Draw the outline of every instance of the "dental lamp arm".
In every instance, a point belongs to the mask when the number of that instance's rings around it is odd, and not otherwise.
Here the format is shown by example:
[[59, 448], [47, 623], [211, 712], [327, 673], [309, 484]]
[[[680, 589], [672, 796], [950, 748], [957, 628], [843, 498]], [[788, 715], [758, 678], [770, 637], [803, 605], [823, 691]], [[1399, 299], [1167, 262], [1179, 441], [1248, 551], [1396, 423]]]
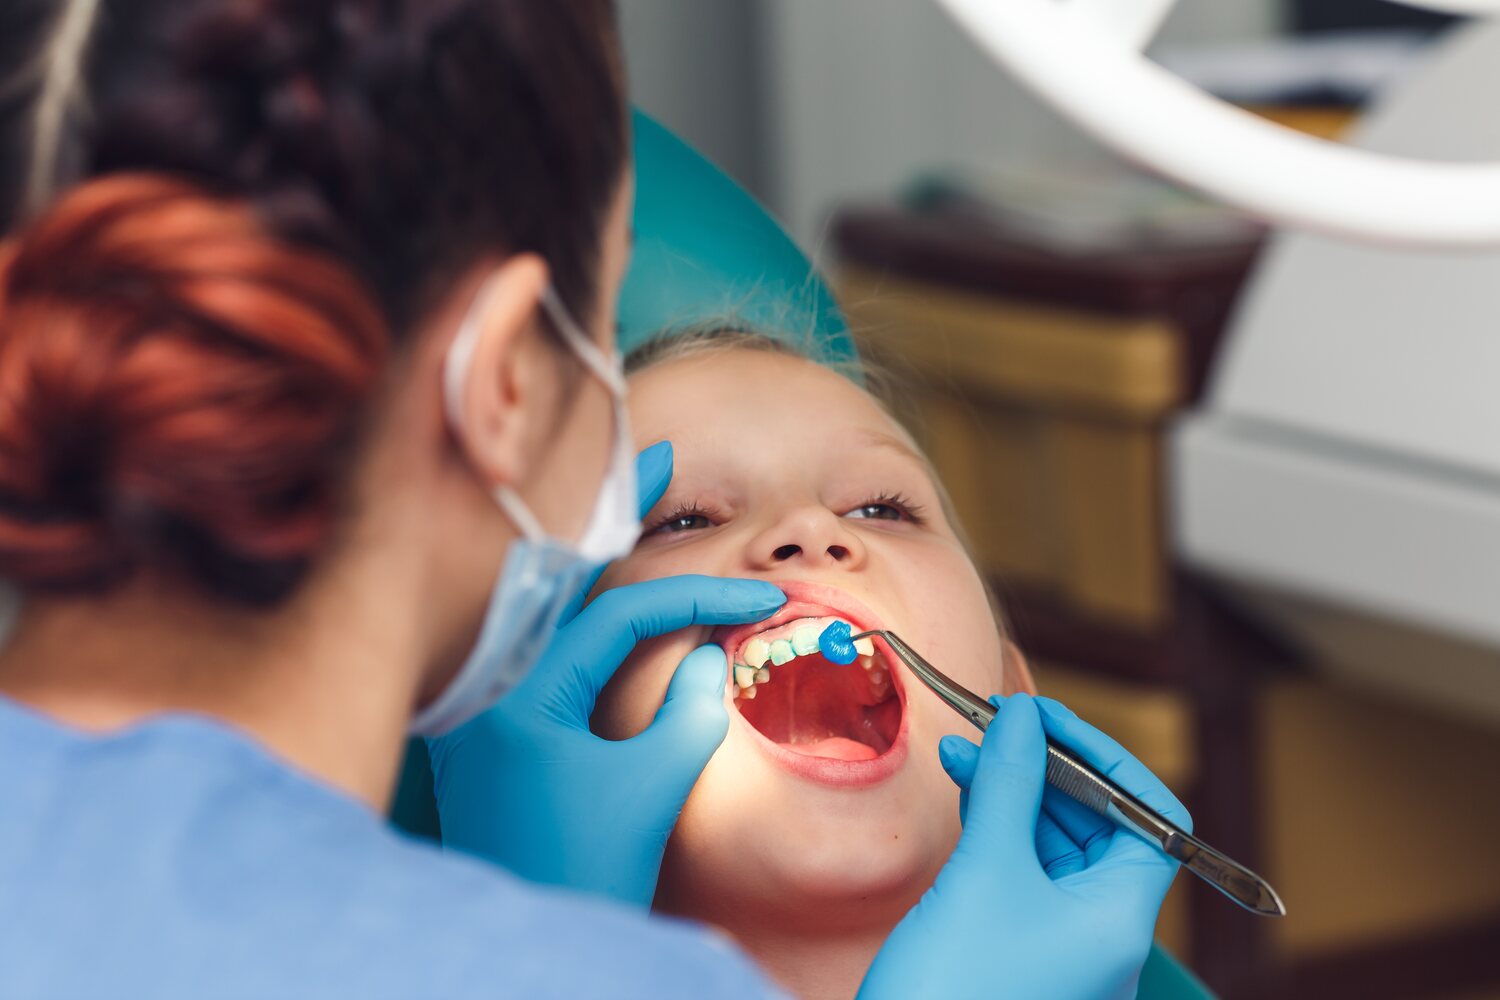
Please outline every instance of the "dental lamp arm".
[[[1070, 0], [935, 0], [1000, 66], [1095, 137], [1120, 152], [1213, 197], [1275, 223], [1384, 244], [1453, 249], [1500, 247], [1500, 163], [1433, 162], [1383, 155], [1305, 136], [1211, 97], [1148, 60], [1137, 49], [1167, 6], [1157, 0], [1120, 0], [1119, 12], [1109, 16], [1110, 0]], [[1500, 0], [1407, 0], [1416, 6], [1500, 12]]]
[[1177, 0], [1065, 0], [1060, 6], [1088, 22], [1088, 26], [1114, 42], [1136, 51], [1143, 50], [1157, 32]]

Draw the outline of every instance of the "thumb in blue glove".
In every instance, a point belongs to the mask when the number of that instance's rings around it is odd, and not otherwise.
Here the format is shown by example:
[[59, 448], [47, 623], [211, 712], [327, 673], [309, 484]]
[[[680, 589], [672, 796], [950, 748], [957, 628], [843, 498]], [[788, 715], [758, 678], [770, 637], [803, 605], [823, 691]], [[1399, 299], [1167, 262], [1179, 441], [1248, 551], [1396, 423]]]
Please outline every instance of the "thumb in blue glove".
[[[532, 673], [495, 707], [445, 737], [427, 741], [444, 844], [494, 861], [529, 879], [607, 895], [645, 907], [652, 900], [667, 839], [696, 780], [727, 732], [728, 718], [723, 702], [728, 663], [721, 648], [707, 644], [684, 658], [670, 683], [664, 703], [650, 727], [631, 739], [613, 742], [593, 735], [588, 726], [598, 694], [639, 641], [690, 626], [743, 623], [767, 618], [786, 601], [782, 591], [764, 582], [683, 576], [643, 582], [603, 593], [563, 626]], [[638, 460], [643, 510], [653, 506], [671, 479], [671, 448], [666, 442], [645, 450]]]
[[[660, 499], [670, 484], [673, 470], [673, 450], [670, 441], [661, 441], [647, 447], [637, 454], [636, 464], [638, 516], [644, 518]], [[583, 607], [601, 576], [608, 569], [607, 565], [601, 567], [588, 577], [561, 614], [560, 621], [563, 625], [573, 620]]]
[[1049, 734], [1179, 825], [1192, 829], [1187, 811], [1156, 777], [1118, 744], [1052, 700], [1016, 695], [1004, 700], [979, 749], [960, 737], [945, 737], [939, 748], [944, 767], [963, 790], [964, 832], [954, 853], [933, 886], [893, 932], [868, 972], [859, 996], [873, 998], [927, 995], [950, 997], [1037, 996], [1072, 998], [1131, 997], [1149, 951], [1156, 917], [1178, 865], [1143, 840], [1045, 787], [1045, 735]]
[[604, 593], [563, 628], [533, 673], [495, 707], [445, 737], [428, 741], [444, 844], [494, 861], [529, 879], [607, 895], [646, 907], [652, 899], [667, 839], [696, 780], [728, 729], [723, 699], [728, 665], [723, 650], [711, 644], [698, 648], [681, 662], [653, 724], [632, 739], [610, 742], [589, 731], [589, 720], [599, 691], [638, 641], [692, 625], [754, 621], [773, 613], [785, 600], [777, 588], [756, 582], [685, 576], [644, 582]]

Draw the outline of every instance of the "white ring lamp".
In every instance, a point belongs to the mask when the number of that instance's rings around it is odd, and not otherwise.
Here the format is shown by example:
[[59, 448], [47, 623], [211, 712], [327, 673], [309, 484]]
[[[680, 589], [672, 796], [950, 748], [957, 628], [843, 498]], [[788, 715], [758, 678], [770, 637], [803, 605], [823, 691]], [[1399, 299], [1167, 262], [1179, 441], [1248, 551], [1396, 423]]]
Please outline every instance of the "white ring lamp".
[[[1164, 70], [1140, 54], [1172, 7], [1174, 0], [935, 0], [998, 63], [1090, 133], [1117, 150], [1178, 181], [1274, 223], [1384, 244], [1440, 248], [1500, 248], [1500, 163], [1448, 163], [1388, 156], [1309, 137], [1218, 100]], [[1410, 6], [1463, 14], [1500, 15], [1500, 0], [1395, 0]]]

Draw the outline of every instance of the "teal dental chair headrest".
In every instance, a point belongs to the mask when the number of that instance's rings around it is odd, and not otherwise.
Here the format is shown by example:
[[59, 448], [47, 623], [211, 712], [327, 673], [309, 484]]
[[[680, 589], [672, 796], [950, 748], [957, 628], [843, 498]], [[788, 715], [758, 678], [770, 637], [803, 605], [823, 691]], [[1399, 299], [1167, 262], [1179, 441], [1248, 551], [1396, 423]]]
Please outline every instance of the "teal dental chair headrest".
[[854, 343], [829, 289], [808, 258], [756, 200], [707, 159], [648, 116], [638, 111], [633, 114], [636, 178], [633, 257], [619, 301], [620, 347], [626, 354], [658, 334], [715, 322], [788, 338], [818, 360], [837, 362], [855, 357]]

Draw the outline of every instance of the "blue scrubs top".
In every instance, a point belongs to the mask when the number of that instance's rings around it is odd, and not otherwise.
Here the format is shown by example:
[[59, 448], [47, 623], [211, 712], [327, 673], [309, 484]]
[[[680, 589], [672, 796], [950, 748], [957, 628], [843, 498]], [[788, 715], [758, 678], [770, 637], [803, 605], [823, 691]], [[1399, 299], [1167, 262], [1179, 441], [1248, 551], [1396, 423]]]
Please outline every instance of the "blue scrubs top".
[[358, 802], [289, 768], [238, 731], [199, 716], [163, 716], [106, 736], [84, 735], [0, 697], [0, 996], [12, 1000], [107, 997], [279, 998], [554, 997], [764, 997], [773, 990], [746, 958], [706, 931], [684, 923], [647, 918], [610, 904], [525, 883], [497, 869], [403, 837]]

